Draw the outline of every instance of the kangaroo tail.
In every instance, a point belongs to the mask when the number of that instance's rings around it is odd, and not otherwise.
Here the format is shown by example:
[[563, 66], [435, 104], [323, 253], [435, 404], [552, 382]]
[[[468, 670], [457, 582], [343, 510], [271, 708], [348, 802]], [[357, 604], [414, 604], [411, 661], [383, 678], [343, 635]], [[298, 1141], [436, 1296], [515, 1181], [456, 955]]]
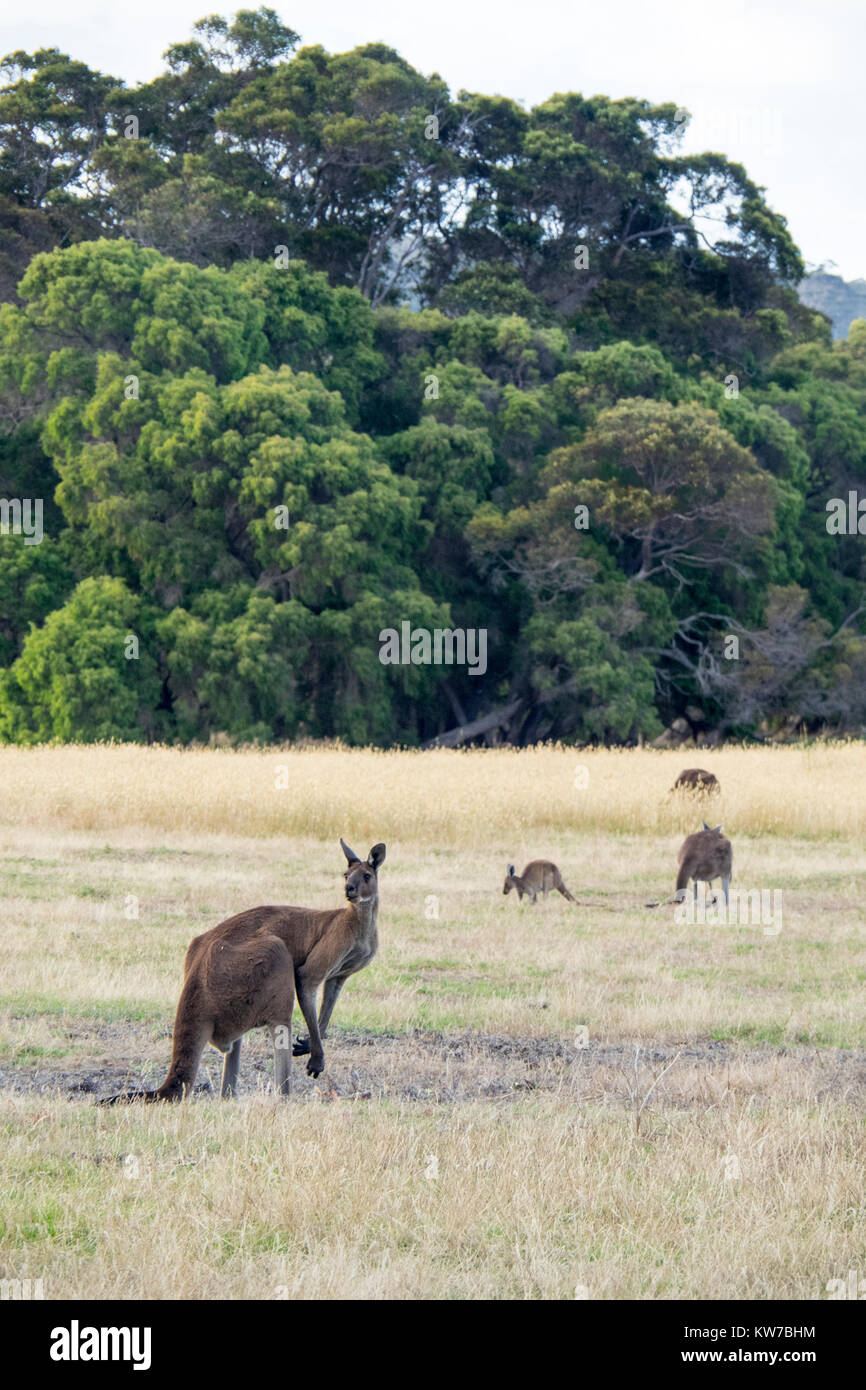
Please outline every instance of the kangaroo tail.
[[175, 1022], [171, 1063], [167, 1077], [158, 1089], [147, 1091], [142, 1090], [123, 1093], [101, 1099], [98, 1104], [174, 1102], [179, 1102], [191, 1091], [195, 1083], [202, 1051], [212, 1032], [212, 1025], [190, 1018], [184, 1006], [184, 995], [182, 995]]
[[96, 1103], [101, 1106], [124, 1104], [130, 1104], [136, 1102], [151, 1103], [163, 1100], [180, 1099], [180, 1096], [169, 1096], [161, 1094], [162, 1087], [157, 1090], [145, 1091], [131, 1091], [100, 1098]]
[[180, 1102], [191, 1087], [191, 1083], [186, 1084], [177, 1077], [173, 1066], [163, 1085], [153, 1090], [139, 1090], [120, 1093], [100, 1098], [97, 1103], [103, 1105], [129, 1104], [133, 1103]]
[[560, 893], [569, 901], [573, 903], [577, 901], [567, 889], [563, 883], [559, 887]]

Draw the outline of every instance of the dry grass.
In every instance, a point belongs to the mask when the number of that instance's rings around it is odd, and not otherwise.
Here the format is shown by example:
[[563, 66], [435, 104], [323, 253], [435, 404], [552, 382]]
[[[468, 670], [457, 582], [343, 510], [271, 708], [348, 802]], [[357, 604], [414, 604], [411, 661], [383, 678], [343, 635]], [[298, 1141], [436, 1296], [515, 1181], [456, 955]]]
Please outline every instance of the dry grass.
[[757, 1107], [739, 1098], [716, 1110], [668, 1112], [636, 1135], [622, 1115], [547, 1098], [504, 1112], [493, 1105], [416, 1107], [347, 1101], [289, 1107], [264, 1097], [234, 1107], [200, 1102], [164, 1112], [108, 1114], [77, 1106], [8, 1099], [2, 1117], [6, 1201], [6, 1265], [18, 1277], [43, 1277], [47, 1297], [198, 1298], [822, 1298], [827, 1282], [863, 1265], [862, 1134], [847, 1112], [777, 1102]]
[[709, 803], [716, 820], [722, 819], [738, 834], [826, 838], [859, 836], [866, 827], [866, 743], [849, 742], [805, 747], [726, 748], [719, 751], [583, 750], [543, 747], [518, 750], [407, 752], [329, 749], [242, 751], [123, 747], [0, 749], [0, 772], [4, 793], [0, 816], [8, 825], [99, 830], [133, 825], [166, 832], [232, 833], [247, 836], [302, 836], [331, 841], [337, 827], [360, 838], [373, 832], [381, 838], [434, 847], [473, 849], [487, 843], [491, 835], [513, 839], [551, 832], [672, 833], [694, 829], [695, 811], [688, 798], [666, 796], [680, 768], [705, 764], [719, 776], [723, 794]]
[[[862, 1188], [863, 1060], [838, 1067], [831, 1049], [866, 1046], [862, 823], [866, 814], [866, 751], [854, 744], [816, 749], [724, 750], [714, 755], [534, 750], [518, 753], [189, 752], [122, 748], [1, 750], [0, 863], [4, 878], [0, 1066], [4, 1223], [0, 1231], [0, 1278], [44, 1277], [47, 1297], [435, 1297], [596, 1298], [822, 1298], [827, 1280], [866, 1268]], [[360, 850], [384, 838], [380, 956], [342, 994], [325, 1079], [300, 1082], [291, 1104], [277, 1104], [264, 1092], [265, 1043], [252, 1039], [236, 1107], [204, 1099], [184, 1107], [102, 1112], [69, 1090], [74, 1077], [162, 1072], [184, 951], [191, 936], [236, 910], [260, 901], [339, 902], [340, 833]], [[640, 904], [671, 892], [676, 846], [704, 815], [725, 822], [734, 844], [734, 878], [742, 887], [783, 889], [783, 929], [676, 924], [671, 907], [647, 912]], [[553, 898], [534, 910], [500, 894], [506, 861], [554, 857], [581, 907]], [[724, 789], [710, 807], [665, 796], [679, 769], [689, 764], [710, 766]], [[655, 1073], [679, 1052], [638, 1121], [636, 1110]], [[479, 1035], [527, 1040], [511, 1052]], [[441, 1030], [452, 1042], [427, 1041], [411, 1029]], [[289, 767], [287, 790], [274, 787], [278, 765]], [[592, 1045], [584, 1055], [573, 1046], [585, 1027]], [[588, 787], [574, 786], [577, 765], [588, 768]], [[646, 1050], [634, 1074], [633, 1043]]]
[[[866, 848], [851, 843], [734, 839], [736, 880], [743, 886], [782, 890], [782, 930], [768, 937], [760, 924], [718, 926], [677, 924], [671, 906], [648, 912], [640, 904], [671, 892], [677, 837], [558, 834], [544, 839], [489, 843], [486, 849], [445, 852], [390, 840], [381, 879], [381, 952], [372, 965], [353, 979], [339, 1003], [339, 1023], [376, 1030], [473, 1027], [522, 1035], [573, 1035], [582, 1024], [596, 1040], [669, 1040], [701, 1035], [764, 1042], [851, 1046], [866, 1044], [864, 906], [858, 889], [866, 870]], [[105, 833], [0, 831], [5, 907], [0, 939], [4, 965], [0, 1006], [23, 1016], [147, 1017], [170, 1026], [186, 947], [194, 934], [257, 902], [293, 902], [325, 907], [340, 902], [342, 860], [334, 829], [328, 842], [152, 834], [136, 828]], [[507, 858], [552, 853], [582, 906], [572, 908], [556, 894], [534, 908], [501, 894]], [[5, 1038], [5, 1047], [21, 1046], [20, 1024]], [[373, 821], [359, 848], [380, 838]], [[131, 899], [140, 916], [128, 920]]]

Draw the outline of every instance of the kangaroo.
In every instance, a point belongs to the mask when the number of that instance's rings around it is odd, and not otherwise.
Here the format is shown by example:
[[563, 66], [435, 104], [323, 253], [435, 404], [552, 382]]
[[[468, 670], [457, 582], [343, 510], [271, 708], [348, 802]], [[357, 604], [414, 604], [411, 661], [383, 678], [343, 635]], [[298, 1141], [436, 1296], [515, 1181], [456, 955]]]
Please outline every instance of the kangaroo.
[[675, 792], [679, 790], [712, 794], [720, 792], [720, 785], [715, 775], [701, 768], [691, 768], [682, 770], [670, 791]]
[[[386, 845], [377, 843], [363, 862], [341, 838], [340, 844], [349, 866], [344, 874], [346, 907], [322, 910], [288, 906], [262, 906], [235, 915], [192, 941], [186, 954], [183, 985], [175, 1018], [171, 1064], [165, 1081], [157, 1090], [130, 1092], [103, 1098], [101, 1104], [138, 1101], [181, 1101], [194, 1086], [202, 1052], [207, 1042], [225, 1054], [220, 1096], [235, 1097], [243, 1034], [256, 1027], [268, 1026], [274, 1042], [274, 1086], [280, 1095], [290, 1095], [290, 1042], [295, 993], [308, 1030], [308, 1037], [296, 1039], [291, 1055], [309, 1055], [307, 1073], [316, 1078], [325, 1066], [322, 1042], [339, 994], [347, 978], [368, 964], [377, 950], [378, 870], [385, 858]], [[316, 1014], [316, 994], [325, 983], [318, 1020]]]
[[520, 901], [526, 893], [534, 906], [539, 892], [545, 895], [554, 888], [570, 902], [576, 902], [565, 886], [562, 876], [557, 866], [550, 861], [536, 860], [530, 862], [525, 868], [522, 875], [516, 875], [514, 865], [508, 865], [503, 891], [507, 895], [513, 888], [517, 890]]
[[728, 905], [732, 868], [732, 844], [722, 833], [722, 825], [711, 828], [703, 821], [703, 829], [686, 837], [679, 852], [675, 897], [675, 901], [680, 902], [684, 899], [689, 879], [693, 880], [694, 898], [698, 897], [698, 881], [704, 881], [712, 892], [712, 881], [717, 877], [721, 878], [724, 901]]

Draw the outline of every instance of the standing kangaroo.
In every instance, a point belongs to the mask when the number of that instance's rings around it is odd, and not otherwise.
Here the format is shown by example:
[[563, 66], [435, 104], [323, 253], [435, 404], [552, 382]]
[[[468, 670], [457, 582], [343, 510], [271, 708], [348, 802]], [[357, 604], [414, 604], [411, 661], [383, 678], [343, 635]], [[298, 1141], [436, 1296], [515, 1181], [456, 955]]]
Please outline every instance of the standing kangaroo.
[[576, 902], [565, 886], [561, 873], [555, 864], [546, 860], [536, 860], [530, 862], [525, 868], [522, 875], [516, 875], [514, 865], [507, 865], [507, 874], [504, 882], [503, 893], [507, 895], [513, 888], [518, 892], [519, 900], [526, 894], [534, 906], [539, 892], [543, 892], [545, 899], [549, 890], [556, 889], [570, 902]]
[[712, 880], [720, 876], [725, 903], [729, 902], [729, 891], [732, 873], [732, 844], [722, 833], [722, 825], [712, 828], [704, 821], [702, 830], [688, 836], [684, 841], [679, 852], [675, 897], [675, 901], [681, 902], [685, 896], [689, 879], [693, 880], [694, 896], [696, 901], [698, 894], [698, 881], [704, 881], [712, 892]]
[[[192, 941], [186, 954], [183, 985], [175, 1018], [171, 1065], [165, 1082], [155, 1091], [130, 1092], [103, 1098], [102, 1104], [139, 1100], [147, 1102], [182, 1100], [194, 1086], [202, 1052], [208, 1042], [225, 1055], [220, 1095], [235, 1097], [243, 1033], [267, 1025], [274, 1040], [274, 1086], [282, 1096], [290, 1093], [290, 1040], [295, 993], [308, 1029], [308, 1038], [297, 1038], [291, 1055], [309, 1055], [307, 1073], [316, 1078], [325, 1067], [322, 1043], [339, 993], [348, 977], [367, 965], [377, 950], [378, 870], [386, 856], [385, 844], [376, 844], [364, 862], [340, 839], [348, 865], [344, 875], [347, 907], [322, 910], [288, 906], [262, 906], [235, 915]], [[318, 1020], [315, 1006], [318, 987], [325, 984]]]

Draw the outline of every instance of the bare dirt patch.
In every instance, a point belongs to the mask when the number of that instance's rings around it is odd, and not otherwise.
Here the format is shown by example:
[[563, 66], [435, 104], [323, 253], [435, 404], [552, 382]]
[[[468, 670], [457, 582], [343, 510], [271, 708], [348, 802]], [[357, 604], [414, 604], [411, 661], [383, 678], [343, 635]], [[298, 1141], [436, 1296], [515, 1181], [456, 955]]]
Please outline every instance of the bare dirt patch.
[[[399, 1034], [336, 1031], [326, 1044], [327, 1072], [315, 1082], [306, 1075], [304, 1058], [292, 1062], [295, 1100], [377, 1099], [444, 1104], [490, 1101], [509, 1104], [537, 1093], [552, 1093], [578, 1104], [590, 1102], [637, 1108], [651, 1086], [654, 1107], [711, 1109], [732, 1101], [759, 1104], [772, 1100], [866, 1106], [866, 1051], [738, 1045], [705, 1039], [647, 1045], [590, 1041], [584, 1046], [556, 1037], [517, 1037], [477, 1032], [447, 1033], [416, 1030]], [[96, 1098], [121, 1090], [158, 1085], [166, 1074], [171, 1035], [146, 1024], [129, 1022], [101, 1023], [71, 1019], [62, 1032], [80, 1055], [76, 1060], [49, 1057], [0, 1065], [0, 1091], [60, 1095], [70, 1099]], [[272, 1068], [269, 1042], [263, 1031], [245, 1037], [239, 1082], [241, 1098], [268, 1088]], [[200, 1069], [197, 1096], [205, 1100], [218, 1091], [221, 1060], [212, 1050]]]

